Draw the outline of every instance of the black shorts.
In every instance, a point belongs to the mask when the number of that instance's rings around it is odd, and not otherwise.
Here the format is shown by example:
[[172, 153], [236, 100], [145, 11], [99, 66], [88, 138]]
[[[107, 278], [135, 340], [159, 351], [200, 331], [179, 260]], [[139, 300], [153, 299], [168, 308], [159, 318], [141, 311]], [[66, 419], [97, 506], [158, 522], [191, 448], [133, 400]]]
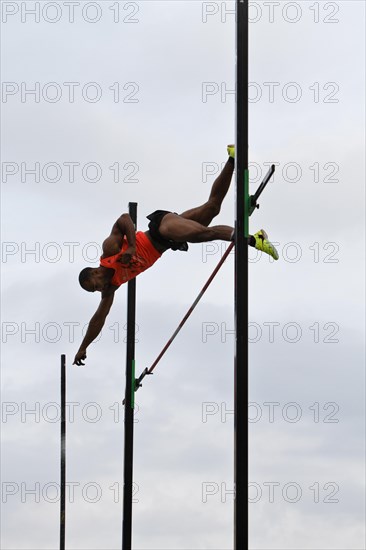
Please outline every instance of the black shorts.
[[184, 251], [188, 251], [188, 246], [187, 242], [177, 242], [172, 240], [166, 239], [162, 237], [159, 231], [160, 224], [164, 216], [173, 212], [162, 210], [157, 210], [146, 217], [151, 221], [148, 226], [152, 238], [156, 241], [162, 246], [168, 249]]

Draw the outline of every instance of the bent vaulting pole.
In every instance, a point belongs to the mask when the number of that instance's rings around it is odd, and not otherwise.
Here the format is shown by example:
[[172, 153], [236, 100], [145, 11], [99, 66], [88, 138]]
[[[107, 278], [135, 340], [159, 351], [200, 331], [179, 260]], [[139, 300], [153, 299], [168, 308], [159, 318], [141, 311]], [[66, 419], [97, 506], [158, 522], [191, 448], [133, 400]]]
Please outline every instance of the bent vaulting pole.
[[63, 353], [61, 357], [61, 425], [60, 460], [60, 523], [59, 544], [60, 550], [65, 550], [65, 526], [66, 520], [65, 515], [66, 511], [65, 507], [66, 497], [66, 490], [65, 492], [66, 480], [66, 357]]
[[150, 375], [154, 369], [173, 341], [182, 328], [185, 323], [199, 302], [214, 278], [230, 253], [235, 243], [231, 243], [227, 249], [209, 278], [201, 290], [196, 299], [186, 314], [173, 334], [161, 352], [147, 372]]
[[249, 47], [248, 0], [236, 0], [236, 235], [235, 258], [235, 322], [236, 342], [234, 370], [234, 475], [235, 489], [234, 512], [234, 550], [248, 550], [248, 372], [248, 248], [247, 244], [249, 233], [248, 221], [249, 217], [249, 198], [248, 149], [248, 110], [249, 58], [248, 51]]
[[[134, 401], [135, 379], [135, 330], [136, 308], [136, 277], [127, 283], [127, 340], [126, 363], [126, 380], [124, 406], [124, 468], [123, 491], [123, 513], [122, 536], [122, 550], [131, 550], [132, 538], [132, 511], [133, 489], [133, 452], [134, 430]], [[137, 216], [137, 203], [129, 203], [129, 213], [136, 230]]]

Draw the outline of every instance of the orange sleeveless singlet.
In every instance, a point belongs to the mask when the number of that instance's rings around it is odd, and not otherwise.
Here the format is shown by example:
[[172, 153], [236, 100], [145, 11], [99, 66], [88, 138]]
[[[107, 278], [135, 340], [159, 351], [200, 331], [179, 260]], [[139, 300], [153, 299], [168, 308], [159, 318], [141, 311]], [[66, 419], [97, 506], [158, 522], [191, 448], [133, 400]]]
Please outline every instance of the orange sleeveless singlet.
[[118, 287], [132, 279], [152, 266], [162, 255], [153, 245], [144, 232], [140, 231], [136, 233], [136, 253], [131, 260], [130, 265], [125, 265], [119, 261], [124, 252], [128, 247], [128, 243], [125, 236], [124, 239], [121, 251], [115, 255], [105, 258], [100, 257], [100, 265], [107, 268], [112, 268], [115, 272], [111, 281], [111, 284]]

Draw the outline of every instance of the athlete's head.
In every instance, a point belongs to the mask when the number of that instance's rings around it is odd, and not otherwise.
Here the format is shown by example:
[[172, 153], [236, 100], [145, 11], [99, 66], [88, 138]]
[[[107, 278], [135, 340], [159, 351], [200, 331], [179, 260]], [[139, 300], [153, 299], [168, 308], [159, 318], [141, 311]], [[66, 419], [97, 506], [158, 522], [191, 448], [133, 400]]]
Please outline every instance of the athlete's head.
[[79, 282], [82, 288], [87, 291], [92, 291], [92, 273], [93, 269], [89, 267], [85, 267], [80, 273], [79, 276]]
[[95, 268], [87, 267], [82, 270], [79, 275], [79, 282], [82, 288], [88, 292], [103, 291], [108, 285], [105, 279], [104, 275], [99, 268]]

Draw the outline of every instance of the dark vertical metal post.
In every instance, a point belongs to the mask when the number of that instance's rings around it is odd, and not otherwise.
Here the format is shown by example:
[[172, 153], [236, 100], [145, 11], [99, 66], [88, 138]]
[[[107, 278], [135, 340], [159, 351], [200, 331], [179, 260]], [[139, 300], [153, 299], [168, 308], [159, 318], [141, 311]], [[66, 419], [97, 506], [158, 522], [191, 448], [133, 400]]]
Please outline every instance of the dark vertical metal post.
[[66, 499], [65, 483], [66, 479], [66, 409], [66, 356], [61, 354], [61, 442], [60, 449], [61, 453], [60, 468], [60, 541], [59, 545], [61, 550], [65, 550], [65, 527], [66, 519], [65, 515], [66, 509], [65, 507]]
[[[134, 428], [134, 411], [135, 377], [135, 340], [136, 296], [136, 279], [131, 279], [127, 285], [127, 341], [126, 364], [125, 408], [124, 411], [124, 473], [123, 496], [122, 550], [131, 550], [132, 538], [132, 511], [133, 489], [133, 450]], [[129, 212], [136, 229], [137, 215], [137, 203], [129, 203]]]
[[248, 53], [249, 41], [248, 0], [236, 0], [236, 90], [237, 94], [236, 105], [236, 235], [235, 258], [235, 322], [236, 338], [234, 388], [234, 477], [235, 487], [234, 516], [234, 550], [248, 550], [248, 396], [248, 249], [247, 240], [249, 231], [248, 224], [249, 215], [248, 138], [248, 111], [249, 57]]

